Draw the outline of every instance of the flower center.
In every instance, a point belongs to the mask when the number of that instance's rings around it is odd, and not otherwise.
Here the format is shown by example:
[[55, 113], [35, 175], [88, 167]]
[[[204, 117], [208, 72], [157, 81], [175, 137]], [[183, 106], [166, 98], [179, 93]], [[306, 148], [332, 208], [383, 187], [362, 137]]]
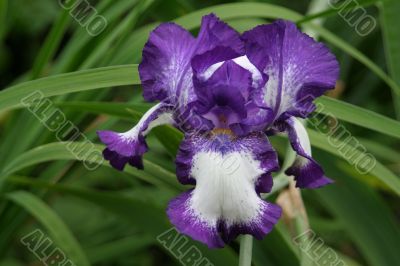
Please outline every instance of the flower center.
[[211, 131], [213, 137], [214, 136], [223, 135], [227, 135], [233, 138], [234, 136], [235, 138], [235, 135], [231, 129], [227, 128], [216, 128]]
[[224, 154], [232, 150], [234, 141], [235, 141], [236, 137], [236, 135], [228, 128], [216, 128], [211, 131], [209, 136], [208, 145], [210, 145], [210, 149], [218, 152]]

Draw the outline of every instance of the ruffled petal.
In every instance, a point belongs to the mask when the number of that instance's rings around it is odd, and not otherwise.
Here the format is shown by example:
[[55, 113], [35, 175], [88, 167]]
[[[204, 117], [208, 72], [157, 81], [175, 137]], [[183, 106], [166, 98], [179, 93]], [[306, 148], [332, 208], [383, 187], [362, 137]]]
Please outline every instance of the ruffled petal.
[[244, 45], [240, 37], [239, 33], [227, 24], [219, 19], [215, 14], [209, 14], [202, 18], [201, 26], [197, 40], [198, 40], [198, 44], [196, 48], [196, 54], [201, 54], [205, 52], [213, 49], [218, 46], [228, 47], [234, 51], [239, 54], [244, 54]]
[[116, 169], [122, 171], [127, 163], [128, 163], [132, 166], [142, 170], [143, 168], [143, 163], [142, 158], [140, 155], [136, 156], [135, 155], [131, 156], [125, 156], [118, 153], [107, 148], [103, 150], [103, 157], [110, 162], [110, 165]]
[[216, 128], [229, 128], [234, 131], [236, 135], [243, 136], [256, 131], [261, 131], [271, 122], [272, 116], [271, 110], [265, 106], [263, 100], [260, 100], [260, 88], [266, 83], [266, 76], [261, 73], [245, 56], [236, 57], [237, 55], [232, 49], [220, 47], [216, 48], [201, 55], [194, 57], [192, 61], [194, 87], [197, 98], [193, 106], [197, 113], [210, 120]]
[[234, 137], [228, 130], [208, 136], [187, 136], [183, 142], [177, 157], [177, 171], [179, 180], [185, 184], [196, 184], [194, 189], [181, 195], [170, 202], [167, 212], [171, 221], [179, 231], [193, 238], [206, 244], [210, 247], [221, 247], [233, 239], [239, 234], [251, 234], [259, 239], [272, 230], [273, 226], [279, 219], [281, 211], [279, 206], [263, 201], [258, 193], [271, 191], [272, 183], [271, 171], [278, 170], [278, 162], [276, 153], [269, 143], [264, 133], [255, 133], [245, 137]]
[[202, 54], [197, 55], [193, 57], [191, 61], [191, 65], [193, 70], [194, 78], [193, 76], [194, 82], [203, 82], [208, 80], [216, 71], [218, 69], [223, 65], [225, 61], [229, 60], [234, 59], [240, 56], [239, 54], [229, 47], [217, 46], [217, 47]]
[[251, 73], [230, 60], [223, 63], [223, 65], [216, 70], [210, 78], [205, 81], [194, 79], [195, 89], [197, 99], [195, 108], [199, 114], [213, 122], [215, 128], [229, 128], [230, 124], [238, 123], [243, 119], [247, 117], [247, 113], [245, 107], [246, 102], [248, 98], [251, 84]]
[[173, 23], [164, 23], [159, 26], [150, 34], [148, 42], [144, 46], [142, 57], [142, 61], [139, 66], [139, 72], [142, 84], [144, 98], [148, 101], [160, 100], [161, 101], [165, 100], [171, 103], [175, 103], [177, 99], [177, 92], [179, 87], [192, 88], [191, 72], [188, 68], [196, 42], [195, 38], [187, 31], [181, 27]]
[[314, 110], [313, 100], [323, 94], [326, 90], [334, 88], [339, 72], [339, 66], [335, 57], [324, 44], [316, 42], [310, 37], [299, 31], [294, 23], [287, 21], [279, 20], [271, 24], [259, 26], [243, 34], [243, 38], [246, 44], [246, 54], [251, 62], [262, 72], [267, 75], [269, 79], [263, 90], [263, 97], [266, 105], [272, 109], [274, 114], [274, 120], [284, 120], [290, 116], [304, 117]]
[[210, 248], [220, 248], [224, 246], [224, 243], [219, 234], [217, 226], [217, 223], [211, 225], [198, 219], [196, 215], [191, 211], [190, 207], [192, 200], [192, 196], [193, 190], [191, 190], [183, 193], [174, 199], [170, 201], [168, 206], [167, 213], [172, 224], [176, 227], [178, 231], [184, 234], [188, 235], [194, 239], [201, 242], [205, 244]]
[[142, 83], [144, 98], [148, 101], [160, 100], [181, 106], [186, 106], [192, 101], [195, 96], [193, 89], [192, 80], [193, 73], [190, 64], [191, 60], [195, 55], [202, 54], [219, 46], [228, 47], [237, 54], [243, 54], [244, 50], [244, 45], [241, 40], [239, 34], [213, 14], [211, 14], [203, 17], [199, 35], [196, 39], [187, 31], [181, 27], [173, 23], [163, 23], [152, 32], [143, 50], [142, 61], [139, 66], [139, 72]]
[[301, 122], [292, 116], [291, 118], [287, 119], [285, 123], [285, 129], [288, 133], [289, 139], [291, 144], [293, 148], [297, 153], [296, 159], [294, 163], [290, 168], [286, 170], [286, 175], [293, 175], [296, 181], [296, 186], [302, 188], [316, 188], [332, 183], [333, 181], [325, 176], [323, 171], [321, 167], [311, 156], [311, 147], [307, 132], [305, 128]]
[[128, 131], [123, 133], [121, 133], [110, 131], [98, 131], [97, 133], [101, 141], [107, 146], [103, 153], [104, 158], [109, 161], [112, 166], [121, 171], [127, 163], [139, 169], [143, 169], [142, 156], [148, 149], [147, 145], [145, 141], [145, 137], [150, 130], [158, 125], [169, 124], [173, 124], [172, 113], [169, 106], [162, 103], [159, 103], [146, 112], [137, 125]]
[[[197, 100], [195, 106], [201, 113], [204, 108], [208, 111], [211, 107], [216, 106], [212, 96], [218, 91], [223, 89], [225, 95], [232, 95], [231, 101], [239, 107], [236, 109], [242, 111], [242, 116], [233, 116], [237, 120], [229, 122], [229, 127], [234, 131], [236, 135], [244, 136], [252, 132], [261, 131], [271, 123], [273, 118], [272, 110], [265, 105], [262, 89], [267, 80], [267, 76], [259, 71], [249, 60], [246, 55], [240, 56], [233, 50], [229, 48], [219, 46], [203, 54], [195, 56], [192, 60], [193, 75], [193, 79]], [[214, 125], [218, 126], [218, 121], [213, 120]], [[215, 90], [216, 84], [219, 90]], [[243, 88], [238, 91], [239, 87]], [[240, 87], [237, 83], [241, 83]], [[222, 88], [226, 85], [226, 89]]]

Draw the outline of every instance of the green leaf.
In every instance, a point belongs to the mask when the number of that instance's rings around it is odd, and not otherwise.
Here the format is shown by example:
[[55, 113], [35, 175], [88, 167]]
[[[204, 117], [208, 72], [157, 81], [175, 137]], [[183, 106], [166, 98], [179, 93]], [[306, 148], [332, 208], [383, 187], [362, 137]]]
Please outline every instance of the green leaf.
[[[355, 147], [347, 143], [340, 140], [335, 139], [336, 147], [331, 145], [328, 141], [328, 136], [318, 133], [313, 130], [308, 130], [312, 145], [328, 152], [340, 158], [343, 158], [343, 154], [339, 151], [342, 150], [349, 150], [352, 154], [351, 158], [360, 158], [364, 153], [359, 150]], [[398, 195], [400, 195], [400, 178], [394, 174], [382, 164], [376, 160], [376, 165], [371, 169], [369, 173], [373, 175], [384, 183], [390, 188]], [[336, 148], [341, 147], [340, 149]]]
[[51, 59], [54, 55], [64, 35], [68, 25], [71, 17], [68, 9], [63, 9], [60, 11], [60, 15], [58, 19], [54, 24], [41, 49], [38, 55], [35, 60], [34, 66], [33, 66], [31, 75], [31, 79], [35, 79], [39, 77], [42, 73], [47, 64]]
[[[105, 147], [101, 145], [94, 145], [90, 143], [68, 142], [59, 142], [57, 143], [51, 143], [37, 147], [22, 154], [11, 162], [4, 168], [0, 178], [0, 187], [7, 177], [16, 172], [29, 166], [36, 165], [44, 162], [60, 160], [80, 160], [76, 154], [82, 155], [82, 152], [95, 151], [100, 151]], [[177, 182], [175, 174], [148, 160], [143, 160], [145, 169], [144, 171], [138, 170], [132, 167], [126, 167], [124, 171], [129, 174], [146, 182], [159, 186], [168, 185], [169, 189], [181, 190], [182, 186]], [[105, 166], [110, 167], [109, 163], [101, 158], [92, 156], [87, 158], [87, 162], [104, 165]], [[67, 147], [73, 147], [72, 153]]]
[[267, 23], [268, 22], [264, 19], [256, 18], [248, 18], [244, 19], [236, 19], [228, 21], [227, 22], [229, 25], [237, 31], [241, 33], [245, 32], [246, 31], [259, 25]]
[[93, 45], [100, 43], [103, 39], [113, 32], [113, 25], [118, 24], [120, 18], [125, 12], [133, 7], [139, 0], [123, 0], [119, 1], [107, 0], [102, 0], [96, 6], [96, 10], [107, 20], [108, 24], [106, 30], [96, 37], [89, 35], [84, 27], [79, 27], [75, 30], [74, 34], [61, 52], [60, 56], [57, 59], [52, 70], [52, 74], [57, 74], [70, 71], [75, 70], [90, 53], [93, 49]]
[[379, 195], [365, 184], [342, 172], [331, 156], [321, 156], [318, 152], [318, 158], [324, 158], [321, 161], [326, 174], [336, 180], [335, 184], [313, 191], [319, 196], [314, 200], [321, 200], [324, 207], [332, 213], [341, 223], [345, 228], [345, 234], [349, 236], [355, 243], [358, 250], [362, 253], [366, 260], [366, 265], [374, 265], [387, 266], [396, 265], [399, 258], [397, 246], [400, 246], [400, 231], [390, 210], [386, 204], [382, 200]]
[[[383, 34], [383, 39], [385, 47], [385, 52], [388, 65], [389, 72], [391, 76], [398, 85], [400, 84], [400, 33], [398, 25], [400, 8], [400, 1], [396, 0], [381, 0], [381, 11], [380, 16]], [[395, 105], [395, 109], [397, 114], [397, 118], [400, 119], [400, 95], [396, 94], [396, 91], [393, 91], [393, 100]]]
[[177, 129], [170, 126], [164, 126], [153, 129], [155, 134], [157, 138], [163, 145], [171, 156], [175, 158], [181, 141], [183, 138], [183, 133], [178, 130]]
[[41, 92], [44, 97], [48, 97], [70, 93], [117, 86], [140, 84], [137, 68], [137, 65], [127, 65], [123, 66], [119, 66], [107, 67], [64, 74], [49, 77], [27, 82], [11, 87], [0, 92], [0, 111], [10, 108], [22, 107], [21, 99], [37, 91]]
[[89, 262], [80, 245], [66, 225], [52, 209], [40, 199], [31, 193], [23, 191], [16, 191], [6, 195], [7, 198], [19, 205], [36, 218], [48, 231], [51, 238], [62, 251], [65, 252], [67, 258], [71, 260], [75, 265], [90, 266]]
[[370, 140], [362, 138], [359, 138], [360, 142], [372, 153], [377, 156], [378, 156], [386, 161], [391, 162], [397, 162], [400, 157], [400, 152], [391, 148], [392, 147], [385, 146], [377, 141], [379, 141], [379, 139], [376, 141]]
[[95, 65], [104, 55], [118, 37], [122, 36], [128, 33], [135, 25], [140, 15], [142, 15], [144, 11], [148, 8], [153, 4], [154, 0], [143, 0], [136, 6], [128, 14], [124, 19], [106, 38], [102, 40], [99, 45], [96, 46], [94, 50], [85, 60], [82, 64], [80, 68], [85, 69], [89, 68]]
[[105, 102], [98, 102], [72, 101], [67, 102], [56, 102], [55, 104], [59, 107], [76, 111], [84, 112], [88, 112], [96, 114], [105, 114], [129, 120], [135, 119], [137, 120], [141, 118], [141, 116], [153, 106], [153, 104], [143, 103], [127, 103]]
[[[300, 25], [306, 22], [319, 18], [323, 17], [324, 18], [329, 17], [335, 15], [337, 15], [338, 11], [337, 9], [333, 8], [328, 8], [328, 9], [315, 13], [306, 15], [304, 18], [297, 22]], [[352, 10], [358, 7], [366, 7], [374, 4], [379, 2], [381, 0], [359, 0], [356, 2], [348, 2], [344, 7], [340, 9], [341, 12], [345, 11]]]
[[319, 109], [315, 112], [320, 112], [326, 115], [332, 115], [336, 118], [356, 125], [376, 131], [393, 137], [400, 138], [400, 122], [366, 109], [341, 101], [331, 98], [324, 96], [315, 101], [320, 104]]
[[3, 40], [4, 36], [6, 33], [6, 28], [7, 22], [6, 24], [7, 17], [8, 1], [9, 0], [0, 0], [0, 48], [3, 44]]
[[120, 239], [116, 240], [110, 243], [99, 246], [92, 247], [86, 251], [89, 259], [92, 264], [103, 262], [107, 262], [113, 259], [116, 259], [122, 256], [132, 256], [132, 254], [146, 248], [155, 243], [156, 239], [147, 235], [135, 235]]

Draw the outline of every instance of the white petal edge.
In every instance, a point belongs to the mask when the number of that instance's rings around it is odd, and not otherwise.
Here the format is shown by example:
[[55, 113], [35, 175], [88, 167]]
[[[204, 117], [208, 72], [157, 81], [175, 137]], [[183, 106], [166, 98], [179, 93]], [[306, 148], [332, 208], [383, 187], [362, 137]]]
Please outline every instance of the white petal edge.
[[312, 155], [311, 148], [310, 140], [309, 139], [308, 134], [305, 127], [302, 122], [298, 119], [294, 117], [290, 117], [292, 118], [289, 118], [291, 122], [293, 127], [296, 132], [299, 144], [307, 155], [310, 156]]
[[[236, 64], [249, 71], [252, 75], [253, 82], [253, 86], [256, 87], [261, 80], [262, 82], [262, 75], [260, 71], [251, 63], [246, 55], [242, 56], [241, 56], [234, 59], [233, 60]], [[216, 70], [217, 70], [222, 66], [225, 61], [224, 61], [213, 64], [209, 67], [205, 72], [201, 74], [202, 79], [207, 80], [214, 74]]]
[[133, 128], [126, 132], [120, 134], [121, 137], [127, 140], [131, 140], [136, 139], [141, 135], [145, 136], [154, 128], [161, 125], [170, 124], [174, 123], [172, 112], [163, 112], [159, 114], [156, 118], [151, 121], [148, 121], [155, 112], [159, 112], [159, 109], [163, 107], [163, 103], [158, 103], [158, 104], [149, 109], [143, 116], [140, 120]]

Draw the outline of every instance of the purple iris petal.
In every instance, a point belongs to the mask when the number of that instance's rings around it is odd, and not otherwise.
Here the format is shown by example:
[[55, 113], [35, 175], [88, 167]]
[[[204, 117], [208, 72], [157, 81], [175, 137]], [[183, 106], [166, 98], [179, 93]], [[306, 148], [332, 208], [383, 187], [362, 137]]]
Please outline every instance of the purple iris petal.
[[181, 233], [188, 235], [194, 239], [199, 241], [205, 244], [210, 248], [222, 248], [225, 244], [219, 235], [218, 230], [216, 226], [210, 226], [204, 222], [198, 221], [197, 217], [187, 209], [191, 199], [192, 195], [192, 190], [190, 190], [181, 194], [177, 197], [170, 201], [167, 211], [170, 220]]
[[191, 138], [185, 137], [183, 141], [180, 144], [178, 152], [175, 160], [176, 168], [176, 174], [179, 182], [185, 185], [190, 184], [194, 185], [196, 184], [196, 180], [190, 176], [193, 160], [194, 154], [195, 156], [196, 148], [195, 143], [193, 142]]
[[132, 156], [136, 154], [140, 155], [147, 152], [148, 148], [143, 137], [139, 134], [137, 138], [131, 138], [125, 137], [120, 133], [115, 132], [111, 131], [98, 131], [98, 135], [100, 139], [103, 143], [107, 145], [108, 149], [117, 153], [124, 157], [128, 157]]
[[[234, 131], [237, 135], [243, 136], [251, 132], [258, 131], [262, 131], [272, 119], [272, 111], [264, 106], [262, 101], [258, 101], [259, 93], [257, 92], [266, 81], [265, 76], [260, 73], [246, 58], [240, 57], [229, 60], [229, 58], [236, 54], [230, 49], [221, 49], [218, 47], [200, 56], [196, 56], [192, 61], [192, 65], [194, 74], [193, 78], [197, 99], [194, 106], [198, 114], [211, 121], [216, 128], [229, 128]], [[226, 61], [214, 62], [228, 58]]]
[[294, 175], [296, 182], [296, 186], [302, 188], [316, 188], [332, 183], [333, 181], [325, 176], [323, 171], [321, 167], [311, 156], [311, 149], [307, 133], [303, 125], [296, 119], [292, 117], [287, 120], [285, 124], [286, 124], [285, 129], [288, 133], [289, 139], [291, 144], [293, 148], [298, 154], [294, 163], [290, 168], [286, 170], [286, 175]]
[[171, 221], [179, 231], [193, 238], [206, 244], [210, 247], [222, 247], [224, 242], [228, 243], [239, 234], [251, 234], [260, 239], [271, 230], [281, 215], [280, 207], [263, 201], [258, 194], [262, 192], [269, 192], [272, 187], [272, 178], [270, 173], [279, 169], [276, 153], [263, 132], [251, 134], [245, 137], [235, 137], [232, 132], [226, 129], [216, 131], [210, 135], [205, 136], [197, 135], [186, 136], [181, 145], [176, 162], [179, 181], [185, 184], [196, 184], [195, 189], [184, 193], [170, 202], [167, 212]]
[[243, 37], [246, 43], [246, 54], [252, 63], [261, 71], [267, 75], [269, 79], [264, 89], [264, 97], [267, 106], [271, 108], [274, 112], [275, 120], [279, 119], [283, 120], [289, 116], [293, 116], [306, 117], [309, 113], [313, 111], [314, 106], [311, 101], [323, 94], [326, 90], [334, 88], [338, 76], [339, 70], [338, 62], [335, 57], [326, 46], [313, 40], [312, 38], [299, 31], [294, 23], [287, 21], [280, 20], [268, 25], [259, 26], [245, 33]]
[[221, 21], [214, 15], [210, 14], [203, 18], [198, 38], [196, 39], [188, 32], [178, 25], [171, 23], [166, 23], [162, 24], [151, 33], [149, 39], [144, 48], [142, 61], [139, 66], [139, 72], [142, 82], [144, 98], [149, 101], [159, 100], [163, 100], [182, 105], [186, 105], [191, 101], [194, 96], [192, 81], [192, 70], [190, 64], [191, 59], [198, 54], [202, 54], [218, 46], [229, 47], [238, 54], [243, 53], [244, 47], [239, 34], [225, 23]]
[[277, 205], [262, 201], [261, 213], [257, 221], [253, 221], [248, 223], [229, 225], [225, 222], [222, 222], [220, 226], [223, 228], [219, 230], [223, 232], [222, 234], [223, 240], [228, 243], [235, 239], [238, 235], [243, 234], [249, 234], [253, 236], [258, 240], [262, 240], [266, 234], [270, 232], [278, 221], [282, 214], [282, 209]]
[[107, 147], [103, 153], [105, 159], [110, 161], [110, 164], [115, 168], [119, 170], [123, 170], [124, 166], [128, 163], [139, 169], [143, 169], [143, 165], [141, 159], [141, 157], [148, 149], [147, 145], [145, 141], [145, 136], [149, 130], [153, 127], [164, 124], [172, 124], [172, 114], [170, 113], [169, 106], [160, 103], [149, 110], [143, 117], [135, 127], [128, 131], [123, 133], [119, 133], [111, 131], [98, 131], [97, 133], [100, 139]]
[[213, 14], [209, 14], [202, 18], [201, 26], [198, 37], [198, 43], [196, 49], [196, 54], [201, 54], [205, 52], [213, 49], [218, 46], [222, 46], [230, 48], [239, 54], [244, 54], [244, 45], [240, 37], [239, 33], [234, 30], [234, 29], [224, 22], [220, 20], [217, 16]]
[[180, 232], [189, 236], [196, 240], [205, 244], [210, 248], [220, 248], [224, 247], [226, 243], [229, 243], [241, 234], [252, 234], [256, 239], [260, 240], [271, 231], [281, 216], [282, 212], [281, 208], [277, 205], [263, 201], [260, 203], [259, 214], [255, 220], [244, 223], [231, 224], [223, 220], [221, 220], [211, 225], [206, 222], [199, 220], [195, 213], [187, 209], [193, 197], [193, 190], [182, 193], [182, 194], [170, 201], [167, 211], [170, 220]]
[[181, 27], [172, 23], [164, 23], [151, 32], [149, 39], [143, 50], [142, 61], [139, 66], [139, 72], [143, 88], [143, 97], [148, 101], [161, 100], [167, 100], [174, 103], [179, 86], [192, 87], [191, 80], [191, 73], [187, 71], [189, 61], [193, 53], [193, 48], [196, 44], [196, 40], [191, 34]]
[[107, 148], [103, 151], [103, 155], [106, 160], [110, 161], [110, 164], [116, 169], [122, 171], [127, 163], [129, 163], [133, 166], [139, 169], [143, 169], [143, 163], [134, 158], [138, 157], [140, 158], [148, 149], [147, 145], [143, 137], [139, 135], [137, 139], [127, 140], [123, 138], [120, 134], [112, 131], [97, 131], [98, 135], [100, 139], [103, 143], [107, 145]]
[[196, 106], [197, 112], [207, 119], [211, 120], [216, 128], [229, 128], [230, 124], [238, 123], [248, 116], [245, 107], [245, 103], [249, 96], [249, 92], [252, 80], [250, 72], [231, 61], [227, 61], [214, 72], [210, 78], [205, 81], [200, 81], [195, 78], [195, 90], [197, 97]]
[[192, 58], [191, 63], [191, 68], [192, 66], [194, 76], [193, 77], [194, 83], [208, 80], [214, 73], [217, 69], [221, 67], [224, 61], [230, 60], [236, 58], [240, 56], [240, 54], [236, 52], [232, 49], [228, 47], [219, 46], [202, 54], [197, 55]]
[[245, 108], [247, 112], [247, 117], [239, 122], [230, 126], [231, 130], [236, 134], [240, 136], [244, 136], [252, 132], [256, 132], [261, 131], [267, 127], [271, 121], [273, 115], [271, 109], [256, 105], [256, 102], [251, 101], [246, 104]]
[[127, 163], [128, 163], [132, 166], [142, 170], [144, 168], [143, 165], [142, 157], [140, 156], [124, 156], [114, 151], [109, 150], [111, 149], [106, 148], [105, 150], [104, 148], [103, 154], [104, 158], [110, 162], [111, 166], [112, 166], [116, 169], [122, 171]]

